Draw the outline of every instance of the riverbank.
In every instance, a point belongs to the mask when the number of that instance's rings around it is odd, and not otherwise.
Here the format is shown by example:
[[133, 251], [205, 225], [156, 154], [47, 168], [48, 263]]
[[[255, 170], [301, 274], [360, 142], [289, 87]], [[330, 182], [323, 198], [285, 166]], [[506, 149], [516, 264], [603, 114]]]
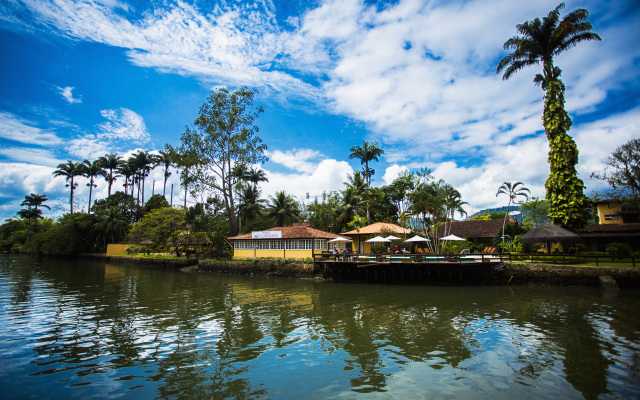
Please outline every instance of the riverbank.
[[603, 277], [610, 277], [619, 288], [640, 288], [640, 268], [614, 268], [521, 263], [507, 263], [492, 265], [476, 263], [461, 264], [451, 263], [430, 264], [408, 263], [385, 264], [361, 266], [355, 263], [328, 262], [315, 264], [309, 261], [270, 259], [258, 259], [244, 262], [223, 260], [173, 259], [120, 256], [109, 256], [98, 254], [86, 254], [82, 256], [112, 262], [175, 268], [183, 268], [188, 272], [202, 273], [213, 272], [246, 275], [258, 275], [308, 279], [313, 278], [334, 281], [353, 282], [408, 283], [432, 285], [523, 285], [546, 286], [587, 286], [596, 287], [603, 286]]

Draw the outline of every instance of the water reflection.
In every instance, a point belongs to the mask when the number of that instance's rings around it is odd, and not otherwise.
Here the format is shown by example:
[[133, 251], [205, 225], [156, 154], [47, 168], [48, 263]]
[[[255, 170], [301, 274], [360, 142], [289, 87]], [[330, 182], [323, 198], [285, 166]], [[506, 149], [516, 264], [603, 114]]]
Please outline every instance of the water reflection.
[[0, 357], [7, 362], [0, 376], [9, 398], [45, 394], [49, 397], [84, 397], [108, 391], [112, 397], [139, 397], [232, 398], [334, 397], [351, 393], [386, 393], [395, 397], [414, 397], [425, 392], [437, 397], [556, 397], [596, 399], [601, 395], [634, 399], [640, 397], [640, 317], [636, 314], [640, 301], [635, 291], [621, 291], [613, 294], [590, 288], [549, 288], [505, 287], [483, 288], [343, 284], [216, 275], [192, 275], [179, 272], [109, 264], [0, 256]]

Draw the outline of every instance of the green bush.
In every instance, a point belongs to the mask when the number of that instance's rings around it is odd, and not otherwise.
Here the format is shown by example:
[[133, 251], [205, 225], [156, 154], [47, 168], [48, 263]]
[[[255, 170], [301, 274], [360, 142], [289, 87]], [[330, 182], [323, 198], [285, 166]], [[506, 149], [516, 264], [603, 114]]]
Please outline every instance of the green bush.
[[124, 250], [126, 251], [128, 255], [134, 255], [138, 254], [139, 248], [137, 247], [128, 247]]
[[627, 257], [631, 256], [632, 247], [630, 245], [623, 243], [610, 243], [605, 249], [608, 255], [612, 257], [612, 261], [616, 257]]

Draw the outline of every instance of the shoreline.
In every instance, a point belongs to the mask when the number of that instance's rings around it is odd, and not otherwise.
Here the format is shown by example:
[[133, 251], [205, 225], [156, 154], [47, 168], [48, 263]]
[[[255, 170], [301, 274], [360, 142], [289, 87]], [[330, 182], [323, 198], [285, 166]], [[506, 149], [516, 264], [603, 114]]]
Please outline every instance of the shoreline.
[[213, 272], [246, 275], [255, 275], [342, 282], [403, 283], [431, 285], [475, 286], [503, 286], [507, 285], [522, 286], [577, 286], [619, 288], [640, 288], [640, 268], [627, 268], [597, 267], [518, 263], [505, 263], [497, 265], [432, 263], [433, 264], [402, 263], [371, 265], [366, 266], [345, 262], [320, 262], [273, 259], [258, 259], [244, 262], [210, 259], [180, 259], [146, 258], [126, 256], [108, 256], [104, 254], [81, 254], [67, 258], [85, 258], [116, 263], [179, 269], [189, 273], [200, 273]]

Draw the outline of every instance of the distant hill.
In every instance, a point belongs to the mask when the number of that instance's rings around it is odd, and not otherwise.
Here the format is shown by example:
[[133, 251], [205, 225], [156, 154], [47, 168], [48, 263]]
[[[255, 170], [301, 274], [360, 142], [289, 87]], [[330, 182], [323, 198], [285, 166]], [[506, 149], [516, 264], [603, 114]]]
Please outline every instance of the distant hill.
[[[475, 216], [493, 212], [506, 212], [507, 210], [507, 206], [504, 206], [504, 207], [485, 209], [478, 212], [467, 217], [466, 220], [470, 220]], [[514, 216], [510, 216], [510, 218], [514, 219], [519, 223], [517, 224], [522, 224], [523, 222], [523, 215], [522, 213]], [[519, 206], [511, 206], [510, 208], [509, 206], [509, 211], [521, 211]]]

